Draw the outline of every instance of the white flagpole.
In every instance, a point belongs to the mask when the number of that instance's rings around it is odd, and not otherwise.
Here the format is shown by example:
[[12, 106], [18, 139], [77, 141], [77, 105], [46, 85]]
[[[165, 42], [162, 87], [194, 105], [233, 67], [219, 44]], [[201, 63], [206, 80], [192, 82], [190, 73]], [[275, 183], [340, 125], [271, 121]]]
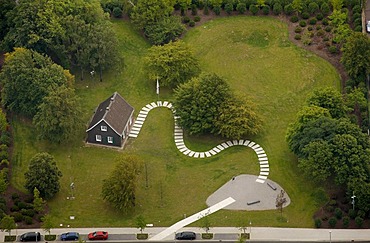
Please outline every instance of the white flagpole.
[[158, 101], [159, 99], [159, 81], [157, 76], [156, 89], [156, 93], [158, 97]]

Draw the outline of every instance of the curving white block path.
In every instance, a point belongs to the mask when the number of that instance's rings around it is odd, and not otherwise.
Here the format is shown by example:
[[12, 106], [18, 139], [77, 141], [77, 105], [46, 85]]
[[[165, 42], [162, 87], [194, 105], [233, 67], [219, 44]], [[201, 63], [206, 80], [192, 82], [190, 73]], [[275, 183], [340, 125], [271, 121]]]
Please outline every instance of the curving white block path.
[[[175, 122], [174, 137], [175, 143], [180, 152], [190, 157], [199, 158], [203, 158], [210, 157], [219, 153], [225, 149], [234, 146], [245, 146], [253, 149], [257, 156], [259, 161], [260, 167], [260, 173], [255, 182], [264, 183], [267, 178], [269, 174], [269, 165], [267, 156], [265, 152], [262, 147], [254, 142], [247, 140], [234, 140], [225, 142], [205, 152], [199, 152], [193, 151], [187, 148], [184, 142], [183, 136], [183, 132], [182, 128], [177, 125], [177, 119], [179, 118], [174, 115]], [[141, 109], [137, 118], [130, 132], [129, 137], [133, 138], [137, 137], [142, 127], [149, 112], [153, 109], [159, 107], [163, 107], [171, 109], [174, 114], [175, 112], [173, 106], [170, 102], [164, 101], [151, 102], [153, 103], [148, 104]]]

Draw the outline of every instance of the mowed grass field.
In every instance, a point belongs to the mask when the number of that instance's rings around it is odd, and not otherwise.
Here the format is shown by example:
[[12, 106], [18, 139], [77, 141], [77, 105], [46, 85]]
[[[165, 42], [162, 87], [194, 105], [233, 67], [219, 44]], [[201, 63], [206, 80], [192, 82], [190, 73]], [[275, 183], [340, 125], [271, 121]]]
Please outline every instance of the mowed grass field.
[[[24, 175], [30, 159], [37, 152], [47, 151], [54, 156], [63, 175], [61, 182], [61, 191], [48, 205], [56, 226], [63, 224], [72, 227], [135, 226], [135, 218], [139, 215], [143, 215], [147, 222], [159, 226], [168, 226], [183, 218], [185, 214], [189, 216], [207, 207], [205, 202], [208, 196], [235, 175], [244, 174], [258, 174], [259, 170], [257, 157], [252, 150], [241, 147], [233, 147], [211, 158], [201, 159], [190, 158], [177, 151], [173, 138], [173, 129], [174, 123], [171, 110], [159, 108], [151, 111], [138, 138], [130, 140], [123, 151], [84, 146], [85, 130], [77, 131], [72, 142], [59, 145], [51, 145], [37, 140], [29, 121], [14, 117], [12, 122], [15, 138], [12, 180], [13, 185], [23, 191]], [[258, 109], [264, 119], [263, 132], [257, 136], [248, 138], [260, 144], [266, 150], [270, 164], [270, 178], [283, 186], [293, 202], [283, 211], [283, 217], [287, 220], [281, 220], [280, 215], [276, 210], [261, 211], [255, 212], [222, 210], [210, 216], [211, 226], [240, 226], [250, 221], [257, 226], [313, 227], [312, 215], [321, 204], [317, 185], [302, 177], [296, 166], [295, 157], [289, 152], [285, 139], [285, 134], [288, 124], [294, 120], [296, 113], [303, 104], [309, 92], [316, 88], [327, 86], [339, 87], [339, 76], [333, 67], [325, 61], [308, 52], [298, 48], [288, 41], [287, 25], [273, 18], [261, 17], [233, 17], [216, 19], [189, 31], [185, 36], [184, 41], [191, 45], [204, 71], [216, 73], [226, 79], [233, 90], [247, 95], [258, 105]], [[84, 108], [83, 117], [87, 124], [96, 106], [116, 90], [136, 109], [135, 114], [146, 104], [157, 100], [154, 81], [147, 80], [143, 60], [149, 46], [127, 21], [112, 21], [119, 38], [120, 51], [124, 59], [120, 68], [112, 70], [104, 76], [103, 83], [89, 77], [82, 82], [76, 77], [76, 89]], [[126, 214], [117, 212], [100, 197], [102, 182], [115, 167], [115, 158], [123, 154], [137, 154], [144, 162], [145, 166], [138, 182], [136, 207], [133, 212]], [[185, 142], [191, 150], [205, 151], [220, 143], [224, 139], [207, 136], [197, 137], [185, 135]], [[160, 100], [171, 100], [172, 94], [169, 90], [161, 89]], [[74, 200], [65, 199], [71, 194], [69, 186], [72, 181], [75, 183]], [[73, 215], [74, 221], [68, 218]], [[199, 222], [192, 225], [200, 226]]]

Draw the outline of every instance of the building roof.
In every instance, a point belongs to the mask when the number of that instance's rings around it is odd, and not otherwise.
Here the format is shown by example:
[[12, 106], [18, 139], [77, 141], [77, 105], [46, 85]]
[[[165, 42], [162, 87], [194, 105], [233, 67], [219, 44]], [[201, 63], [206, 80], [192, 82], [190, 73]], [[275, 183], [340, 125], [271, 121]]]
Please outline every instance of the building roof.
[[122, 96], [118, 92], [114, 92], [114, 94], [107, 99], [101, 103], [99, 105], [95, 111], [95, 113], [88, 127], [87, 132], [93, 128], [102, 121], [105, 121], [116, 133], [120, 135], [123, 133], [124, 129], [134, 110], [134, 108], [124, 100]]

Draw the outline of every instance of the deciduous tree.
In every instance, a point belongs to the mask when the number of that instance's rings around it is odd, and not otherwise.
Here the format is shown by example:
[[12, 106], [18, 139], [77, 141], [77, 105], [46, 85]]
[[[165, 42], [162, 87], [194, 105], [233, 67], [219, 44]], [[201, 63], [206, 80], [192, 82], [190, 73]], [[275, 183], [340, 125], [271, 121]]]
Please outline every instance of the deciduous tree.
[[181, 21], [180, 17], [176, 16], [168, 16], [170, 17], [165, 17], [157, 22], [154, 23], [145, 27], [145, 34], [151, 43], [155, 45], [160, 45], [167, 44], [171, 41], [175, 41], [186, 29], [184, 25]]
[[16, 226], [15, 221], [13, 217], [9, 215], [6, 215], [1, 219], [0, 224], [0, 228], [1, 230], [9, 233], [9, 237], [11, 234], [11, 230], [16, 228]]
[[136, 197], [137, 177], [141, 171], [142, 164], [141, 160], [137, 157], [132, 155], [126, 155], [124, 156], [119, 156], [116, 160], [117, 164], [114, 170], [109, 177], [103, 181], [102, 191], [102, 195], [103, 199], [110, 203], [117, 209], [123, 211], [128, 211], [134, 207], [136, 202]]
[[29, 166], [28, 171], [26, 171], [25, 176], [26, 181], [25, 184], [26, 189], [31, 193], [33, 193], [34, 187], [38, 189], [42, 198], [46, 199], [50, 199], [58, 192], [60, 188], [60, 184], [59, 180], [62, 175], [56, 164], [55, 160], [50, 154], [43, 152], [45, 153], [39, 153], [34, 156], [31, 160]]
[[183, 83], [189, 80], [193, 77], [199, 74], [200, 70], [198, 60], [194, 56], [192, 51], [185, 43], [181, 41], [171, 42], [163, 46], [154, 46], [150, 48], [147, 55], [145, 59], [149, 79], [154, 80], [159, 77], [161, 87], [162, 86], [175, 87], [179, 84]]
[[81, 107], [80, 102], [74, 92], [74, 90], [63, 85], [54, 89], [49, 91], [48, 95], [44, 98], [42, 103], [39, 107], [37, 114], [33, 117], [33, 122], [38, 132], [40, 138], [45, 139], [51, 142], [59, 143], [63, 141], [70, 141], [76, 131], [82, 126], [81, 111]]

